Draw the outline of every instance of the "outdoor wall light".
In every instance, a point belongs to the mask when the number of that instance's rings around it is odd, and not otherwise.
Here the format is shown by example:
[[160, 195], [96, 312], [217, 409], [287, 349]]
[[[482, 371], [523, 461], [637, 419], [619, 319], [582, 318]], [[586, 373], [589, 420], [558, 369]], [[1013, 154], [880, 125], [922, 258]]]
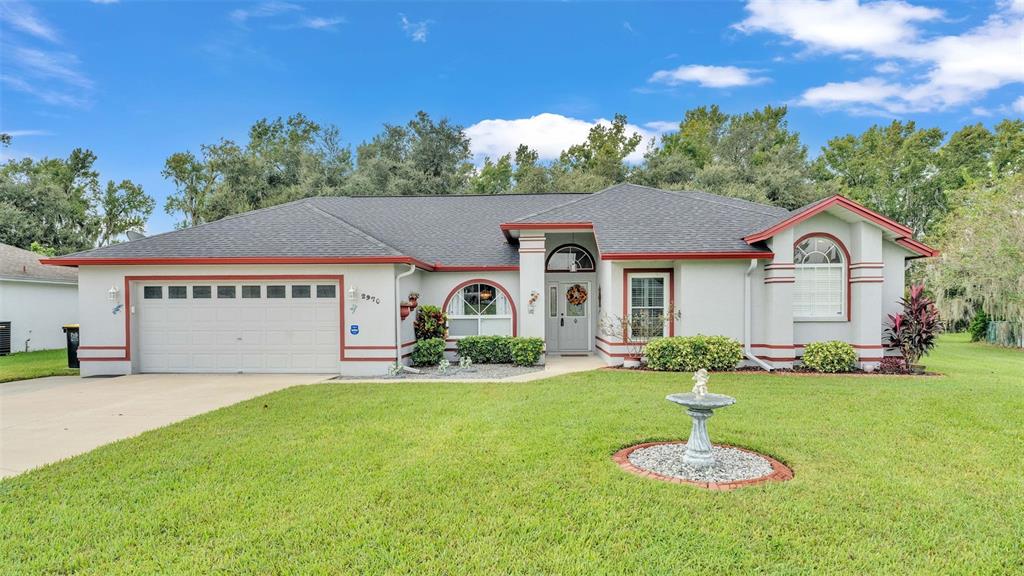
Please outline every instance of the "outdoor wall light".
[[116, 286], [112, 285], [110, 289], [107, 292], [107, 297], [109, 302], [113, 303], [117, 303], [118, 299], [119, 290]]
[[358, 307], [357, 300], [360, 293], [359, 288], [352, 286], [347, 290], [347, 294], [350, 301], [350, 312], [355, 312]]

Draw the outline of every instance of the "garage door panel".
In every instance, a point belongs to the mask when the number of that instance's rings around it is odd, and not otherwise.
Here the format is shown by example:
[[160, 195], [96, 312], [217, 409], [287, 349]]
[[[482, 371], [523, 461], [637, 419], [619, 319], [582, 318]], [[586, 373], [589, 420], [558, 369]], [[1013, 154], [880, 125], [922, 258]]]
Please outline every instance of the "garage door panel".
[[[260, 298], [241, 298], [241, 284], [236, 285], [236, 298], [216, 298], [217, 286], [231, 285], [219, 282], [188, 284], [187, 298], [169, 300], [167, 285], [163, 287], [164, 299], [139, 299], [136, 320], [141, 371], [202, 372], [274, 371], [279, 372], [329, 372], [337, 370], [340, 329], [339, 311], [340, 299], [316, 298], [314, 287], [310, 298], [291, 298], [290, 286], [285, 299], [267, 298], [266, 284], [284, 285], [305, 284], [277, 280], [261, 283]], [[210, 286], [211, 299], [193, 298], [193, 286]]]

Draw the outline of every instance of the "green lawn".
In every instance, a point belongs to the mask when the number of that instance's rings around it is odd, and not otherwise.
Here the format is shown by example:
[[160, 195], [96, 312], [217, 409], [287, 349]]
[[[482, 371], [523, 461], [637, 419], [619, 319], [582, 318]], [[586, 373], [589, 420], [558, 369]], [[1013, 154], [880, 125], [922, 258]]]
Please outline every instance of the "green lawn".
[[50, 376], [65, 375], [75, 375], [79, 374], [79, 369], [71, 369], [67, 367], [67, 351], [63, 349], [47, 350], [17, 353], [7, 356], [0, 356], [0, 382], [4, 382]]
[[173, 425], [0, 483], [0, 569], [13, 573], [461, 573], [676, 574], [695, 573], [1024, 574], [1024, 355], [947, 336], [925, 364], [942, 377], [788, 376], [740, 373], [711, 376], [711, 390], [735, 395], [739, 402], [710, 420], [712, 439], [769, 453], [794, 467], [795, 480], [721, 493], [645, 479], [622, 472], [610, 459], [616, 449], [642, 440], [686, 438], [690, 423], [682, 410], [664, 400], [666, 394], [691, 388], [689, 375], [599, 371], [526, 384], [330, 384], [289, 389]]

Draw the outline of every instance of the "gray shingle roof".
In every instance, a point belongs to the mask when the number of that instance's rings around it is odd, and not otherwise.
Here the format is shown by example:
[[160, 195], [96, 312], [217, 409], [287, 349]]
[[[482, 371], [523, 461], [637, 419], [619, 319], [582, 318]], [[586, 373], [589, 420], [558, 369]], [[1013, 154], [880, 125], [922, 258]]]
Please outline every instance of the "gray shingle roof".
[[60, 267], [47, 266], [40, 263], [39, 259], [44, 257], [36, 253], [5, 244], [0, 244], [0, 278], [4, 278], [20, 280], [36, 280], [67, 283], [73, 284], [77, 283], [77, 270]]
[[789, 216], [789, 212], [784, 209], [696, 191], [670, 191], [623, 183], [579, 199], [573, 202], [519, 219], [516, 223], [559, 223], [592, 222], [601, 253], [619, 253], [744, 252], [756, 250], [742, 240], [744, 236], [763, 229]]
[[742, 237], [765, 228], [791, 215], [787, 210], [696, 191], [673, 192], [623, 183], [594, 194], [555, 194], [478, 196], [328, 197], [310, 198], [230, 217], [203, 225], [71, 255], [76, 258], [349, 257], [410, 257], [429, 264], [452, 266], [498, 266], [518, 264], [518, 251], [503, 234], [500, 224], [514, 222], [593, 222], [599, 248], [604, 253], [746, 252], [763, 249], [747, 245]]

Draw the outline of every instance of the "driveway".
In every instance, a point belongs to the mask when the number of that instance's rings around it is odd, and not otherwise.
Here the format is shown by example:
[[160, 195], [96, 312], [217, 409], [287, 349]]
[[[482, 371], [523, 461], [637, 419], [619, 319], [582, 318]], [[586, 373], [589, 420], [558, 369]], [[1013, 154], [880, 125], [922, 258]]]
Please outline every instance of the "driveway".
[[0, 384], [0, 477], [11, 476], [42, 465], [83, 453], [105, 444], [260, 395], [292, 386], [322, 381], [332, 375], [238, 374], [144, 374], [107, 378], [81, 378], [77, 376], [62, 376], [19, 381]]

